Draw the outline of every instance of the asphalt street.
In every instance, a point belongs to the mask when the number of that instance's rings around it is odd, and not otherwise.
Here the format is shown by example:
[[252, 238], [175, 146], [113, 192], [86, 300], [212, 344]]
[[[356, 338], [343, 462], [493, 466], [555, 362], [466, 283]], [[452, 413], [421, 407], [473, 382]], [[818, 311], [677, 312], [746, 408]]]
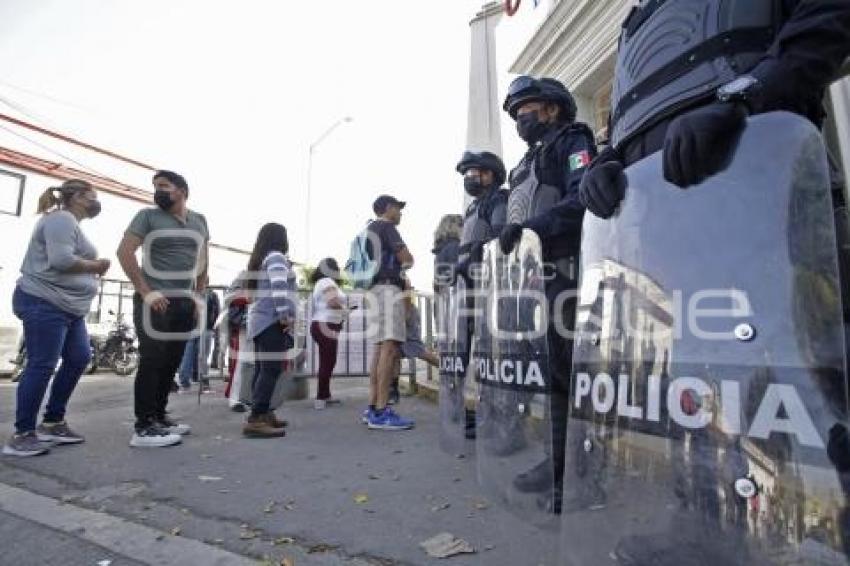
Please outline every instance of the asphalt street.
[[[438, 409], [432, 401], [405, 396], [398, 411], [417, 420], [416, 429], [402, 432], [370, 431], [358, 420], [367, 400], [367, 381], [361, 378], [336, 379], [333, 392], [344, 404], [315, 412], [310, 400], [286, 403], [277, 413], [291, 422], [286, 439], [254, 440], [241, 437], [242, 415], [231, 412], [220, 392], [224, 384], [213, 382], [218, 394], [203, 396], [199, 405], [196, 395], [171, 395], [171, 414], [194, 428], [179, 447], [134, 450], [128, 446], [132, 425], [132, 379], [102, 374], [84, 377], [69, 406], [68, 422], [88, 439], [83, 445], [54, 448], [49, 455], [32, 458], [0, 457], [0, 564], [22, 566], [47, 564], [80, 565], [192, 564], [403, 565], [549, 565], [556, 533], [529, 525], [490, 500], [477, 484], [474, 455], [445, 454], [438, 445]], [[443, 532], [470, 543], [476, 552], [441, 560], [429, 557], [419, 543]], [[12, 432], [15, 385], [0, 379], [0, 430]]]

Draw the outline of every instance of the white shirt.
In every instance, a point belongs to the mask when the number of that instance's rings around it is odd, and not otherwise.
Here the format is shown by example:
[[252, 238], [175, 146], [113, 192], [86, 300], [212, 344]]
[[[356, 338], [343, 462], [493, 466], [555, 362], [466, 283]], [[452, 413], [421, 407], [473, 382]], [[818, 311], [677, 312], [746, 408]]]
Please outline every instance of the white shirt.
[[341, 291], [335, 281], [328, 277], [324, 277], [315, 284], [312, 296], [312, 303], [313, 309], [312, 320], [314, 321], [338, 324], [342, 323], [345, 311], [345, 309], [331, 309], [328, 304], [328, 298], [334, 296], [332, 290], [335, 291], [339, 301], [344, 305], [346, 298], [345, 294]]

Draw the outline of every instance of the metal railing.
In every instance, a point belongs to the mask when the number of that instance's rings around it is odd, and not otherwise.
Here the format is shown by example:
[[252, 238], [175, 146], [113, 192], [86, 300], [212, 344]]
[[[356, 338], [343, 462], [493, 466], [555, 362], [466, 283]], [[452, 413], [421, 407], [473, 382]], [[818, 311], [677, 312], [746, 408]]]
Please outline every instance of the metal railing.
[[[368, 375], [369, 363], [375, 347], [368, 339], [365, 331], [368, 324], [363, 292], [352, 291], [347, 295], [345, 307], [358, 306], [349, 316], [338, 337], [338, 351], [334, 377], [350, 377]], [[118, 317], [125, 316], [127, 322], [133, 324], [133, 305], [132, 300], [134, 289], [130, 282], [116, 279], [102, 279], [93, 309], [89, 316], [89, 324], [104, 323], [104, 313], [111, 311]], [[296, 343], [305, 350], [304, 362], [296, 369], [295, 376], [300, 377], [314, 376], [318, 369], [318, 347], [309, 335], [309, 322], [312, 317], [312, 291], [308, 289], [298, 289], [298, 316], [296, 328]], [[421, 318], [422, 339], [427, 347], [435, 346], [433, 297], [429, 294], [416, 293], [416, 302]], [[215, 357], [211, 365], [210, 377], [223, 379], [227, 374], [227, 354], [228, 340], [226, 323], [216, 334], [213, 350]], [[423, 361], [407, 359], [403, 365], [403, 374], [414, 380], [420, 375], [431, 381], [435, 374], [432, 367]], [[222, 307], [222, 312], [226, 312], [228, 307], [224, 299], [227, 286], [221, 285], [208, 286], [218, 294]]]

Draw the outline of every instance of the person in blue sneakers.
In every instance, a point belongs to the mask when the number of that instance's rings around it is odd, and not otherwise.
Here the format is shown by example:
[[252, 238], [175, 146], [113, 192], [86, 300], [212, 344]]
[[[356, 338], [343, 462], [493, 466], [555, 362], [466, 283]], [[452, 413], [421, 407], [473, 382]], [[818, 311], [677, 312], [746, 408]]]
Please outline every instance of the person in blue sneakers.
[[377, 272], [371, 283], [367, 297], [371, 318], [370, 330], [377, 347], [372, 359], [370, 374], [370, 405], [364, 416], [370, 429], [385, 430], [401, 430], [413, 428], [414, 424], [412, 420], [400, 417], [387, 403], [397, 361], [400, 357], [400, 346], [406, 339], [404, 282], [403, 271], [413, 266], [413, 258], [397, 230], [405, 203], [387, 195], [380, 195], [373, 204], [373, 210], [378, 218], [368, 226], [369, 236], [366, 246], [369, 257], [377, 263]]

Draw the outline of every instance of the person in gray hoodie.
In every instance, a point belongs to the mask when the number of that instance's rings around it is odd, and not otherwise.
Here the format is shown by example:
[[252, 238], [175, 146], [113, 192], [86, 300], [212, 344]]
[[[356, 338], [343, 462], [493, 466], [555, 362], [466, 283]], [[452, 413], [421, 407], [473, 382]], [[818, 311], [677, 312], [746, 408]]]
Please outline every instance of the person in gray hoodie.
[[[23, 322], [24, 340], [27, 351], [27, 362], [17, 389], [15, 433], [3, 448], [3, 454], [15, 456], [30, 456], [44, 454], [55, 444], [74, 444], [83, 442], [85, 438], [72, 430], [65, 421], [66, 406], [83, 372], [92, 358], [85, 318], [98, 289], [97, 278], [105, 274], [111, 265], [108, 259], [98, 258], [97, 251], [80, 229], [80, 220], [97, 217], [101, 210], [96, 190], [85, 180], [71, 179], [56, 188], [49, 188], [40, 196], [37, 212], [43, 215], [36, 224], [21, 267], [21, 273], [12, 298], [14, 314]], [[36, 427], [37, 415], [52, 378], [52, 385], [42, 424]], [[54, 377], [54, 370], [61, 357], [62, 362]]]

